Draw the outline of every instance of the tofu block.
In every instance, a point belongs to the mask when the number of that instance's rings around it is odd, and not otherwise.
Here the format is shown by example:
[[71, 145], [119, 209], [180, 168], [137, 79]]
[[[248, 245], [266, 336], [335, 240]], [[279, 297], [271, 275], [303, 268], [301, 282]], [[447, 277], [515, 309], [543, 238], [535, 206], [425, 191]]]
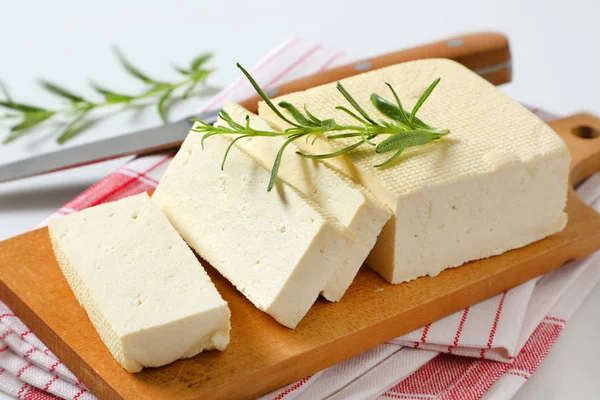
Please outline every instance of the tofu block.
[[201, 143], [202, 134], [191, 131], [163, 177], [152, 198], [165, 212], [187, 243], [214, 267], [258, 308], [289, 328], [295, 328], [310, 308], [339, 265], [348, 262], [348, 255], [342, 252], [352, 239], [352, 235], [312, 201], [284, 182], [279, 182], [271, 192], [266, 191], [271, 172], [255, 159], [237, 147], [232, 147], [223, 171], [220, 164], [231, 140], [220, 136], [214, 136], [205, 141], [203, 150]]
[[[430, 59], [401, 64], [358, 75], [341, 81], [344, 86], [365, 110], [376, 119], [389, 119], [377, 111], [368, 99], [374, 92], [394, 102], [386, 83], [391, 84], [408, 110], [412, 109], [419, 97], [435, 78], [441, 77], [441, 81], [417, 115], [429, 125], [450, 130], [451, 134], [429, 145], [408, 149], [391, 165], [381, 168], [372, 167], [388, 158], [391, 154], [375, 154], [372, 148], [365, 146], [342, 157], [328, 159], [328, 163], [358, 183], [364, 185], [393, 210], [394, 215], [384, 228], [366, 263], [391, 283], [406, 282], [425, 275], [434, 276], [445, 269], [458, 266], [469, 261], [488, 257], [521, 247], [562, 230], [566, 224], [567, 216], [564, 212], [566, 202], [570, 156], [565, 144], [555, 132], [532, 113], [505, 95], [491, 84], [456, 62], [444, 59]], [[305, 107], [319, 119], [333, 118], [340, 124], [352, 124], [356, 122], [343, 112], [335, 109], [337, 105], [350, 106], [332, 83], [276, 98], [273, 102], [288, 101], [301, 110]], [[314, 146], [298, 141], [303, 150], [314, 154], [334, 151], [354, 143], [352, 139], [319, 140]], [[259, 115], [281, 130], [290, 127], [272, 112], [265, 103], [259, 103]]]
[[[327, 165], [316, 160], [306, 159], [295, 154], [297, 147], [292, 143], [283, 155], [277, 177], [295, 188], [331, 214], [340, 223], [351, 231], [356, 237], [356, 243], [349, 243], [342, 253], [348, 256], [347, 263], [339, 266], [320, 294], [329, 301], [339, 301], [349, 287], [374, 245], [383, 227], [392, 215], [391, 210], [380, 202], [365, 188], [356, 184]], [[253, 137], [237, 140], [236, 145], [255, 157], [268, 167], [272, 166], [278, 151], [287, 138], [284, 137]], [[238, 123], [245, 124], [245, 117], [249, 115], [251, 127], [258, 130], [273, 131], [273, 129], [267, 122], [238, 105], [233, 103], [227, 103], [223, 109]]]
[[85, 310], [101, 338], [117, 361], [129, 372], [139, 372], [145, 367], [158, 367], [179, 359], [191, 357], [205, 350], [224, 350], [229, 342], [230, 326], [230, 313], [227, 303], [223, 300], [200, 263], [170, 223], [164, 213], [144, 193], [114, 202], [101, 205], [50, 221], [49, 230], [54, 251], [61, 269], [76, 297]]

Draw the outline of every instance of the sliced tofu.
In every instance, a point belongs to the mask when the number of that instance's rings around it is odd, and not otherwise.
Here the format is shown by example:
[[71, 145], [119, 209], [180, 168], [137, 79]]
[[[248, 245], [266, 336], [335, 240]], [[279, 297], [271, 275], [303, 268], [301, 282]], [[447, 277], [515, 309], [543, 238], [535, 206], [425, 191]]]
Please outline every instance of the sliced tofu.
[[234, 145], [229, 153], [224, 170], [220, 168], [225, 151], [231, 142], [226, 137], [214, 136], [201, 145], [201, 134], [192, 131], [168, 168], [153, 196], [153, 200], [164, 210], [173, 224], [190, 246], [212, 265], [258, 308], [266, 312], [283, 325], [294, 329], [308, 311], [339, 265], [348, 263], [348, 255], [343, 253], [353, 236], [316, 204], [288, 184], [280, 181], [270, 193], [265, 189], [271, 173], [258, 161]]
[[[570, 156], [564, 143], [556, 133], [528, 110], [506, 96], [491, 84], [459, 64], [446, 59], [431, 59], [405, 63], [355, 76], [341, 81], [344, 86], [366, 111], [377, 119], [386, 119], [369, 101], [370, 94], [376, 93], [394, 102], [386, 83], [391, 84], [409, 111], [432, 81], [441, 76], [441, 81], [419, 112], [419, 118], [433, 126], [450, 130], [451, 134], [429, 145], [409, 149], [392, 165], [382, 168], [372, 167], [388, 158], [391, 154], [376, 154], [369, 148], [348, 153], [343, 157], [329, 159], [328, 163], [357, 182], [364, 185], [393, 210], [394, 216], [384, 228], [367, 263], [391, 283], [400, 283], [426, 275], [434, 276], [446, 268], [455, 267], [469, 261], [500, 254], [508, 250], [524, 246], [563, 229], [568, 218], [564, 212], [566, 202]], [[332, 83], [276, 98], [275, 103], [286, 100], [301, 110], [305, 106], [319, 119], [333, 118], [340, 124], [356, 123], [347, 114], [334, 108], [339, 105], [349, 106]], [[313, 146], [298, 140], [304, 151], [312, 153], [328, 153], [354, 143], [351, 139], [320, 140]], [[259, 115], [279, 129], [289, 128], [263, 103], [259, 103]]]
[[153, 204], [146, 193], [101, 205], [50, 221], [49, 226], [50, 237], [58, 263], [72, 290], [114, 358], [129, 372], [139, 372], [144, 367], [158, 367], [179, 359], [191, 357], [205, 350], [224, 350], [229, 342], [230, 324], [230, 312], [226, 302], [222, 299], [201, 264], [172, 226], [163, 212]]
[[[365, 188], [356, 184], [327, 165], [316, 160], [307, 159], [294, 154], [297, 149], [292, 143], [286, 150], [281, 161], [278, 177], [294, 187], [327, 211], [356, 236], [356, 243], [348, 243], [348, 247], [342, 251], [348, 258], [347, 263], [339, 266], [320, 294], [328, 300], [333, 301], [340, 300], [354, 279], [359, 269], [366, 259], [383, 227], [391, 216], [391, 210], [380, 202]], [[287, 138], [283, 137], [253, 137], [238, 140], [236, 144], [270, 168], [273, 164], [278, 151]], [[273, 131], [267, 122], [238, 105], [233, 103], [227, 103], [223, 109], [238, 123], [245, 124], [245, 117], [249, 115], [251, 127], [258, 130]]]

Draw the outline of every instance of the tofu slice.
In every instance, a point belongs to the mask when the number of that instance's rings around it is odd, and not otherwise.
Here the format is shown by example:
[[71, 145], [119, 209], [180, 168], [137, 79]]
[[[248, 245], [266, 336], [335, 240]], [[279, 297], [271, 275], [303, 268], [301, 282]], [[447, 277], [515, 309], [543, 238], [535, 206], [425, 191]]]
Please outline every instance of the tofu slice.
[[[359, 269], [366, 259], [383, 227], [392, 215], [391, 210], [380, 202], [365, 188], [356, 184], [330, 167], [316, 160], [307, 159], [294, 154], [297, 149], [293, 144], [285, 150], [277, 177], [283, 180], [311, 199], [328, 212], [356, 236], [356, 243], [349, 243], [342, 253], [348, 256], [348, 263], [340, 265], [325, 286], [321, 293], [324, 298], [331, 301], [339, 301], [354, 279]], [[285, 137], [255, 137], [242, 139], [236, 142], [238, 146], [259, 160], [266, 166], [270, 168], [273, 164], [278, 151], [285, 141]], [[246, 116], [249, 116], [251, 127], [258, 130], [274, 131], [272, 127], [265, 121], [237, 104], [227, 103], [224, 108], [237, 123], [244, 124]], [[219, 124], [226, 124], [222, 120]]]
[[102, 340], [116, 360], [129, 372], [139, 372], [145, 367], [158, 367], [179, 359], [191, 357], [205, 350], [224, 350], [229, 342], [230, 328], [230, 313], [227, 303], [223, 300], [200, 263], [170, 223], [164, 213], [144, 193], [114, 202], [101, 205], [50, 221], [49, 231], [55, 254], [61, 269], [76, 297], [86, 311]]
[[[406, 109], [412, 109], [418, 98], [435, 78], [441, 77], [441, 81], [419, 112], [419, 117], [433, 126], [450, 129], [451, 134], [430, 145], [409, 149], [392, 165], [382, 168], [372, 167], [392, 154], [376, 154], [369, 148], [328, 160], [330, 165], [367, 187], [395, 213], [384, 229], [366, 262], [391, 283], [400, 283], [426, 275], [434, 276], [445, 269], [521, 247], [562, 230], [566, 224], [567, 216], [563, 211], [566, 203], [570, 157], [565, 144], [555, 132], [534, 115], [483, 79], [459, 64], [446, 59], [430, 59], [400, 64], [359, 75], [340, 81], [366, 111], [377, 119], [389, 119], [377, 111], [369, 100], [371, 94], [376, 93], [394, 102], [386, 83], [392, 84]], [[339, 105], [349, 106], [332, 83], [276, 98], [275, 103], [286, 100], [302, 110], [305, 105], [318, 119], [334, 118], [339, 124], [350, 124], [356, 122], [343, 112], [334, 109]], [[298, 141], [303, 150], [314, 153], [330, 152], [355, 143], [350, 139], [337, 140], [319, 140], [314, 146]], [[265, 104], [260, 103], [259, 115], [281, 130], [288, 127]]]
[[163, 177], [152, 198], [165, 212], [187, 243], [223, 275], [259, 309], [269, 314], [280, 323], [294, 329], [310, 308], [339, 265], [348, 262], [348, 255], [342, 252], [352, 239], [351, 233], [338, 224], [323, 210], [292, 187], [281, 181], [270, 193], [266, 190], [270, 172], [258, 161], [235, 146], [230, 150], [224, 170], [220, 168], [224, 154], [231, 141], [221, 136], [213, 136], [201, 145], [201, 134], [191, 131]]

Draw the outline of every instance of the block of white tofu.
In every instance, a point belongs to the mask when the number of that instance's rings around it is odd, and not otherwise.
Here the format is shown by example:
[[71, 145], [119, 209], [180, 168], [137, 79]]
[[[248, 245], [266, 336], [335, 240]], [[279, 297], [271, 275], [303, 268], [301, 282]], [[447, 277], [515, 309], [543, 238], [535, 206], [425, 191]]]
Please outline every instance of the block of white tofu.
[[[429, 125], [450, 130], [451, 134], [431, 144], [406, 150], [396, 163], [377, 169], [374, 165], [388, 158], [391, 154], [376, 154], [369, 146], [328, 161], [331, 165], [366, 187], [393, 210], [394, 215], [385, 227], [368, 259], [367, 263], [391, 283], [399, 283], [427, 275], [433, 276], [445, 269], [521, 247], [562, 230], [568, 221], [564, 210], [566, 202], [570, 156], [565, 144], [555, 132], [531, 112], [509, 98], [491, 84], [459, 64], [446, 59], [432, 59], [404, 63], [359, 75], [340, 81], [350, 93], [375, 119], [389, 119], [377, 111], [368, 98], [374, 92], [394, 103], [393, 97], [385, 83], [391, 84], [407, 109], [411, 109], [425, 89], [439, 76], [442, 80], [420, 110], [418, 116]], [[286, 100], [302, 110], [305, 105], [313, 115], [322, 119], [333, 118], [340, 124], [352, 124], [356, 122], [343, 112], [335, 109], [337, 105], [349, 106], [332, 83], [276, 98], [275, 103]], [[305, 152], [316, 153], [330, 152], [354, 143], [353, 139], [329, 140], [318, 140], [314, 146], [298, 141]], [[288, 127], [264, 103], [259, 103], [259, 115], [281, 130]]]
[[230, 326], [230, 310], [198, 260], [170, 223], [164, 213], [144, 193], [114, 202], [101, 205], [49, 221], [49, 231], [55, 254], [61, 269], [76, 297], [85, 310], [101, 338], [117, 361], [129, 372], [139, 372], [144, 367], [158, 367], [179, 359], [191, 357], [205, 350], [224, 350], [229, 342]]
[[223, 171], [220, 164], [231, 140], [217, 135], [205, 141], [203, 150], [201, 143], [202, 134], [191, 131], [161, 180], [152, 198], [163, 209], [186, 242], [226, 278], [258, 308], [289, 328], [295, 328], [310, 308], [339, 265], [346, 263], [349, 257], [343, 251], [352, 239], [351, 233], [308, 198], [281, 180], [271, 192], [267, 192], [270, 171], [254, 158], [235, 146], [230, 151]]
[[[331, 301], [339, 301], [349, 287], [374, 245], [384, 225], [391, 218], [391, 210], [380, 202], [365, 188], [356, 184], [327, 165], [316, 160], [307, 159], [294, 154], [297, 149], [292, 143], [283, 155], [278, 173], [278, 177], [294, 187], [328, 212], [356, 236], [356, 243], [348, 243], [347, 248], [342, 250], [347, 256], [347, 263], [340, 265], [321, 292], [323, 297]], [[278, 151], [287, 138], [283, 137], [253, 137], [238, 140], [235, 144], [268, 166], [272, 166]], [[237, 122], [244, 125], [246, 116], [250, 117], [250, 125], [254, 130], [273, 131], [267, 122], [237, 104], [227, 103], [223, 109]], [[224, 121], [217, 122], [226, 125]]]

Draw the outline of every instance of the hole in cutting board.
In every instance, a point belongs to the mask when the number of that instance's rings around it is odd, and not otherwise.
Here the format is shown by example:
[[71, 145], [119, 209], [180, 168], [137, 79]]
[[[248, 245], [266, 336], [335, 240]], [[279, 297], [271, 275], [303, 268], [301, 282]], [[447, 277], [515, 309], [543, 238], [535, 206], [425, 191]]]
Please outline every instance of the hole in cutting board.
[[600, 132], [594, 128], [590, 126], [585, 125], [583, 126], [579, 126], [572, 129], [572, 134], [578, 137], [585, 139], [592, 139], [597, 138], [600, 136]]
[[571, 258], [569, 259], [563, 263], [563, 266], [573, 262], [577, 260], [575, 258]]

